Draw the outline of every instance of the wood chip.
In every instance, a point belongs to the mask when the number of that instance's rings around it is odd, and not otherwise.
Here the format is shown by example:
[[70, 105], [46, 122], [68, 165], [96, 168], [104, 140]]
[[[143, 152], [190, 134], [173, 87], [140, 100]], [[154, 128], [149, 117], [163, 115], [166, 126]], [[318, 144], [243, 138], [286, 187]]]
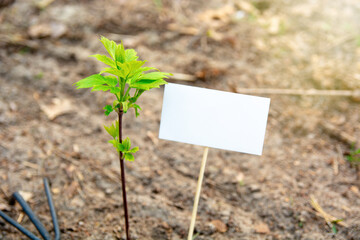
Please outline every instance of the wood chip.
[[157, 146], [159, 141], [157, 137], [153, 132], [149, 131], [147, 131], [147, 137], [152, 141], [155, 146]]
[[22, 222], [24, 217], [24, 213], [20, 212], [20, 213], [16, 221], [19, 223], [21, 223]]

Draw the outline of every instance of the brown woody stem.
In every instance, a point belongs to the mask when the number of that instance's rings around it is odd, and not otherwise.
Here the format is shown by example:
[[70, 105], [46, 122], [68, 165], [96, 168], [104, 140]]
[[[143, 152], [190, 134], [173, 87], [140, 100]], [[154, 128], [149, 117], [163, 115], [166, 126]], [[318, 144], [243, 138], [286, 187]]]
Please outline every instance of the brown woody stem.
[[[123, 200], [124, 212], [125, 220], [125, 224], [126, 234], [127, 240], [131, 240], [129, 233], [129, 221], [127, 203], [126, 189], [125, 180], [125, 170], [123, 154], [120, 150], [119, 155], [120, 166], [121, 176], [122, 192]], [[123, 110], [121, 109], [120, 108], [118, 113], [119, 127], [119, 142], [122, 143], [122, 122]]]

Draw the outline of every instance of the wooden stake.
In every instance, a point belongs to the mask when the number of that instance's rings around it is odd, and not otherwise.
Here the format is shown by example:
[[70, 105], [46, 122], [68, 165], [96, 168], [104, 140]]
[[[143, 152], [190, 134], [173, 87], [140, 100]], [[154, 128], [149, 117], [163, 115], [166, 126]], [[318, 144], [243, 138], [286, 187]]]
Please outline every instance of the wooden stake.
[[206, 164], [209, 147], [205, 147], [203, 154], [203, 156], [200, 171], [197, 186], [193, 209], [190, 227], [188, 235], [188, 240], [192, 240], [195, 224], [197, 214], [197, 210], [199, 201], [202, 183]]
[[234, 91], [238, 93], [249, 94], [264, 94], [285, 95], [293, 95], [314, 96], [336, 96], [353, 97], [357, 98], [360, 97], [360, 91], [359, 89], [355, 90], [329, 90], [307, 89], [309, 90], [301, 89], [266, 89], [246, 88], [248, 89], [242, 88], [237, 88], [235, 87]]

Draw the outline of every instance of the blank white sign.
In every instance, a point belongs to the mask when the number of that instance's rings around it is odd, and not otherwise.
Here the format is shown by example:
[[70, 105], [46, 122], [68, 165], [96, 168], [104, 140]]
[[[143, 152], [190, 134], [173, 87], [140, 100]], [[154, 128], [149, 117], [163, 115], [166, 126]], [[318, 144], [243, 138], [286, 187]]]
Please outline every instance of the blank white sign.
[[266, 98], [233, 93], [176, 84], [166, 84], [165, 88], [160, 128], [159, 138], [169, 140], [210, 147], [252, 154], [258, 155], [262, 154], [263, 145], [270, 103], [270, 99]]

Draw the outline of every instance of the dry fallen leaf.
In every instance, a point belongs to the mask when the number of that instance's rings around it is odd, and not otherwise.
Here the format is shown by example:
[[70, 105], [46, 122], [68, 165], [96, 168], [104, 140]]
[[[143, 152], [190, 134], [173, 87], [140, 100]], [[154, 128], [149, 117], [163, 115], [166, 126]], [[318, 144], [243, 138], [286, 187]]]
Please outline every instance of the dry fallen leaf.
[[220, 220], [213, 220], [212, 219], [211, 224], [214, 225], [217, 231], [223, 233], [227, 231], [227, 227], [225, 223], [224, 223]]
[[4, 211], [10, 211], [11, 210], [9, 206], [5, 204], [1, 203], [0, 204], [0, 210], [2, 211], [6, 210]]
[[267, 224], [263, 223], [262, 223], [255, 225], [255, 231], [258, 233], [262, 234], [266, 234], [270, 233], [270, 230]]
[[59, 38], [65, 35], [68, 30], [67, 26], [61, 23], [51, 22], [53, 23], [44, 23], [33, 25], [29, 27], [28, 33], [31, 38], [44, 38], [46, 37]]
[[353, 186], [350, 187], [350, 190], [359, 197], [360, 197], [360, 192], [358, 187], [353, 185]]
[[19, 193], [23, 198], [27, 203], [31, 198], [32, 200], [33, 194], [31, 192], [19, 191]]
[[73, 110], [72, 105], [70, 100], [66, 99], [60, 99], [57, 98], [53, 99], [53, 104], [49, 105], [41, 104], [40, 105], [41, 110], [46, 114], [49, 119], [49, 120], [53, 120], [58, 116], [71, 112]]

